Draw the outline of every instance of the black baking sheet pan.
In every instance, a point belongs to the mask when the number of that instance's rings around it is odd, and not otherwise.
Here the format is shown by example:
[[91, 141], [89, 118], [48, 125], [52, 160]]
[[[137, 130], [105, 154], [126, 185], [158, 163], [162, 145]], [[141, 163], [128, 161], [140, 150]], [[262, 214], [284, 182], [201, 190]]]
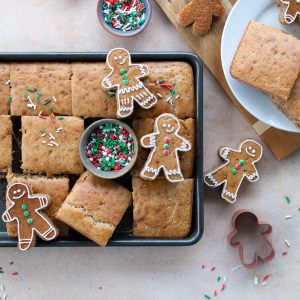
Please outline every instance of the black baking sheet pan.
[[[195, 187], [194, 193], [193, 212], [191, 231], [187, 237], [182, 239], [144, 239], [134, 237], [132, 233], [132, 206], [128, 209], [109, 242], [107, 246], [186, 246], [195, 244], [201, 239], [203, 232], [203, 186], [202, 182], [203, 166], [203, 83], [202, 64], [197, 56], [191, 53], [177, 52], [132, 52], [132, 62], [169, 61], [183, 61], [188, 63], [192, 66], [194, 74], [196, 107], [195, 115], [196, 125], [196, 145], [194, 169]], [[105, 61], [107, 53], [101, 52], [95, 52], [91, 53], [0, 53], [0, 62], [88, 62]], [[78, 233], [70, 229], [70, 237], [66, 238], [57, 238], [55, 241], [46, 243], [39, 240], [36, 246], [56, 247], [93, 246], [97, 245]], [[21, 173], [20, 164], [21, 156], [20, 147], [21, 135], [20, 131], [21, 125], [21, 121], [19, 117], [12, 117], [13, 123], [14, 138], [13, 143], [13, 171], [17, 173]], [[8, 238], [5, 225], [1, 219], [0, 224], [0, 246], [5, 247], [16, 246], [18, 241]], [[5, 195], [6, 185], [5, 174], [2, 174], [0, 181], [0, 213], [2, 214], [5, 208]], [[117, 181], [132, 191], [130, 175], [125, 176]], [[85, 119], [85, 127], [97, 119]], [[77, 178], [71, 176], [71, 182], [75, 182]], [[126, 121], [131, 126], [131, 120]]]

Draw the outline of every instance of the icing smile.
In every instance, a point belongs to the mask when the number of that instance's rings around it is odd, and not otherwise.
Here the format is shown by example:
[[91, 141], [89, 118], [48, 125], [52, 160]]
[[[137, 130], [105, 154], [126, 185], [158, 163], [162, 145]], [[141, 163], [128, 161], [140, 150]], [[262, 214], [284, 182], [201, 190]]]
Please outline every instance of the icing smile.
[[13, 199], [19, 199], [23, 197], [24, 196], [26, 192], [24, 190], [23, 193], [19, 196], [13, 196]]
[[174, 131], [174, 127], [170, 128], [172, 129], [166, 129], [166, 132], [170, 133]]
[[[253, 150], [251, 149], [253, 148], [246, 148], [246, 152], [249, 156], [254, 157], [255, 157], [255, 152], [257, 151]], [[251, 154], [250, 152], [251, 150]]]
[[120, 66], [121, 65], [125, 64], [126, 60], [125, 56], [122, 61], [119, 62]]

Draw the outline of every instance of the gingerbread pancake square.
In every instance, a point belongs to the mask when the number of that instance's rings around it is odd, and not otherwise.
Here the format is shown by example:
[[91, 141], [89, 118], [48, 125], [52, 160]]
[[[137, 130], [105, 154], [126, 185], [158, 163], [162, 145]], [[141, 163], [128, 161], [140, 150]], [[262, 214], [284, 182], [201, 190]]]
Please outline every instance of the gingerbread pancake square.
[[110, 94], [101, 87], [101, 83], [104, 77], [109, 73], [109, 69], [107, 68], [105, 63], [72, 63], [72, 93], [73, 97], [72, 102], [74, 116], [85, 117], [93, 117], [114, 118], [116, 115], [117, 108], [115, 96], [110, 96]]
[[96, 177], [89, 172], [85, 172], [79, 179], [58, 212], [57, 218], [101, 246], [105, 246], [111, 237], [116, 227], [119, 223], [128, 207], [132, 201], [131, 193], [127, 189], [111, 180], [107, 180]]
[[10, 110], [10, 97], [9, 99], [10, 93], [10, 82], [9, 84], [10, 76], [10, 64], [0, 63], [0, 115], [8, 115]]
[[184, 238], [189, 234], [191, 226], [192, 215], [194, 180], [192, 179], [187, 179], [181, 182], [175, 184], [171, 183], [164, 179], [160, 179], [152, 181], [146, 181], [138, 177], [133, 177], [133, 217], [134, 221], [133, 232], [135, 237], [156, 238]]
[[0, 116], [0, 171], [6, 171], [11, 168], [12, 164], [12, 123], [9, 116]]
[[[195, 146], [195, 120], [190, 118], [185, 120], [179, 120], [181, 127], [179, 133], [180, 137], [181, 136], [191, 143], [192, 146], [191, 151], [185, 152], [178, 152], [179, 154], [180, 164], [182, 172], [184, 178], [189, 178], [193, 177], [194, 152]], [[132, 126], [135, 133], [139, 141], [144, 135], [149, 134], [153, 132], [154, 124], [154, 119], [146, 118], [148, 119], [137, 119], [133, 120]], [[143, 168], [148, 157], [150, 150], [146, 149], [139, 146], [139, 155], [136, 163], [132, 172], [132, 175], [139, 176]]]
[[[157, 117], [163, 113], [172, 113], [181, 119], [188, 118], [194, 118], [195, 112], [194, 76], [192, 68], [187, 62], [149, 62], [141, 63], [149, 66], [149, 76], [143, 80], [145, 86], [158, 98], [158, 103], [150, 109], [146, 110], [136, 106], [134, 114], [134, 118], [153, 118]], [[161, 86], [161, 84], [169, 86]]]
[[[31, 187], [33, 194], [47, 194], [50, 198], [50, 205], [45, 210], [45, 212], [49, 218], [53, 221], [54, 225], [58, 228], [60, 236], [68, 236], [68, 226], [61, 222], [55, 219], [55, 217], [58, 210], [66, 198], [69, 192], [69, 179], [66, 177], [54, 177], [50, 178], [45, 176], [29, 176], [17, 174], [8, 174], [7, 177], [8, 185], [16, 183], [23, 183], [27, 184]], [[6, 223], [8, 236], [11, 238], [16, 238], [18, 235], [17, 230], [17, 226], [16, 222]], [[6, 206], [8, 209], [11, 205], [10, 202], [6, 201]]]
[[282, 31], [260, 23], [250, 21], [237, 50], [231, 66], [230, 73], [234, 78], [276, 97], [286, 100], [288, 99], [300, 71], [300, 40]]
[[11, 94], [12, 98], [11, 107], [11, 114], [15, 116], [35, 116], [41, 113], [44, 115], [48, 115], [53, 112], [56, 115], [72, 115], [71, 75], [71, 66], [66, 63], [13, 63], [11, 66]]
[[[154, 93], [159, 101], [155, 106], [147, 110], [141, 108], [135, 102], [134, 117], [139, 118], [153, 118], [165, 112], [169, 112], [173, 113], [180, 118], [194, 117], [195, 108], [194, 85], [194, 80], [192, 67], [188, 64], [184, 62], [155, 62], [151, 63], [141, 63], [149, 66], [150, 75], [143, 81], [150, 92]], [[109, 70], [104, 63], [72, 63], [72, 74], [73, 113], [75, 116], [90, 117], [115, 117], [117, 112], [116, 97], [103, 89], [101, 86], [102, 79], [109, 74]], [[171, 92], [167, 87], [163, 87], [158, 84], [162, 79], [167, 83], [175, 84], [173, 87], [176, 93], [168, 103], [167, 101], [171, 96]]]
[[82, 119], [75, 117], [58, 117], [54, 122], [49, 117], [45, 119], [34, 117], [26, 116], [22, 118], [22, 168], [25, 173], [37, 174], [44, 173], [50, 176], [56, 174], [81, 174], [84, 170], [79, 155], [79, 142], [84, 130], [84, 123]]

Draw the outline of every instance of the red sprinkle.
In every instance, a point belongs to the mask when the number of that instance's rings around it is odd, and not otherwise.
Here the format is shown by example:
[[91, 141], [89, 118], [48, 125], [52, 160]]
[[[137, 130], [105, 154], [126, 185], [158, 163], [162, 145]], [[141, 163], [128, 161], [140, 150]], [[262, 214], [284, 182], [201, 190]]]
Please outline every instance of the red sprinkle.
[[211, 269], [211, 273], [212, 272], [216, 270], [216, 267], [212, 267]]
[[170, 90], [174, 89], [172, 88], [174, 87], [170, 84], [166, 83], [162, 83], [159, 85], [167, 88]]
[[215, 289], [214, 293], [214, 297], [217, 297], [217, 291]]
[[225, 284], [222, 284], [221, 289], [222, 293], [225, 289]]
[[206, 269], [204, 268], [207, 266], [203, 265], [201, 267], [202, 269]]
[[288, 254], [288, 251], [283, 251], [285, 252], [282, 252], [283, 257], [284, 256]]
[[14, 276], [18, 275], [20, 273], [16, 272], [12, 272], [11, 274]]
[[270, 274], [265, 275], [262, 279], [262, 281], [266, 281], [270, 276]]
[[8, 265], [13, 265], [15, 263], [12, 261], [8, 263], [10, 264]]

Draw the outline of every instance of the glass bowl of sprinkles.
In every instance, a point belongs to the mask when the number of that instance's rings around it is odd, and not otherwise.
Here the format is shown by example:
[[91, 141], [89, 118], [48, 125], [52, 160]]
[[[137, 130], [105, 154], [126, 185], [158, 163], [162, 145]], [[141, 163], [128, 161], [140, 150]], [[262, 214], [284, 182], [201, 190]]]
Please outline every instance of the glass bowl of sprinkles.
[[121, 177], [131, 170], [136, 161], [138, 153], [138, 143], [134, 132], [128, 125], [118, 120], [112, 119], [103, 119], [95, 122], [86, 129], [81, 138], [79, 149], [82, 162], [86, 169], [96, 176], [107, 179], [112, 179]]
[[133, 36], [143, 31], [150, 21], [152, 9], [150, 0], [98, 0], [97, 11], [98, 20], [103, 27], [109, 32], [114, 35], [122, 37], [126, 37]]

